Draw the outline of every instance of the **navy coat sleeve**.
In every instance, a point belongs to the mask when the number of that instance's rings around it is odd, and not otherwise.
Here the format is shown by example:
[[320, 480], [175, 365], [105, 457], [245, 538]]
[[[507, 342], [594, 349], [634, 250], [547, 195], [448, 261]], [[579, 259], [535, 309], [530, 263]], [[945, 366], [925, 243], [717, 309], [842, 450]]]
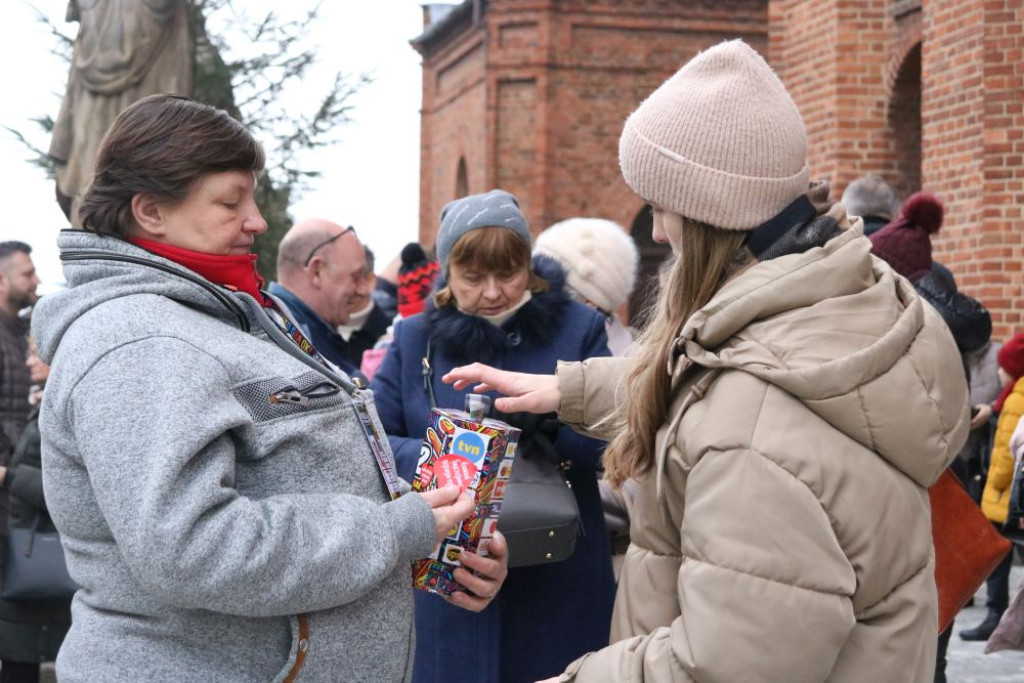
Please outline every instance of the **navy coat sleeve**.
[[404, 386], [403, 381], [405, 377], [403, 370], [404, 363], [402, 350], [404, 323], [400, 322], [395, 325], [394, 336], [381, 367], [375, 375], [372, 384], [377, 410], [395, 457], [398, 476], [410, 483], [414, 476], [424, 435], [410, 435], [405, 418], [403, 404], [403, 394], [416, 388]]

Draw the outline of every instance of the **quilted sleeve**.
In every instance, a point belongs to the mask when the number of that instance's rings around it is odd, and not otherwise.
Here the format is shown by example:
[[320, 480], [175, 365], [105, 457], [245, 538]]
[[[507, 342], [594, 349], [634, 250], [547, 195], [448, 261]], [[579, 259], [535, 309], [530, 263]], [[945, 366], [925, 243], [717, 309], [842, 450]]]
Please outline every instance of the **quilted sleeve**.
[[856, 622], [852, 601], [856, 582], [853, 568], [842, 551], [820, 501], [805, 484], [756, 451], [741, 449], [706, 453], [694, 467], [686, 482], [684, 520], [680, 533], [683, 560], [678, 574], [674, 599], [678, 600], [680, 617], [646, 635], [623, 640], [574, 662], [562, 676], [561, 681], [657, 683], [680, 682], [719, 683], [756, 680], [819, 683], [827, 679]]

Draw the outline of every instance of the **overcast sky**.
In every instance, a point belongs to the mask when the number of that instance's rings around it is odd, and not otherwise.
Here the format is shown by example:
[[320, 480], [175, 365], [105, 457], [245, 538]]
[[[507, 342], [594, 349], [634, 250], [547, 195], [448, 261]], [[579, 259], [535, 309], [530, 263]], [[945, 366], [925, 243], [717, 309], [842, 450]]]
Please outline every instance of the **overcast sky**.
[[[354, 121], [342, 131], [343, 143], [316, 153], [308, 165], [324, 173], [292, 208], [293, 218], [320, 216], [357, 227], [361, 239], [373, 249], [380, 265], [390, 260], [406, 242], [416, 240], [418, 229], [419, 173], [419, 110], [421, 99], [420, 57], [407, 42], [422, 31], [422, 13], [417, 0], [331, 0], [323, 4], [318, 24], [310, 28], [308, 42], [319, 46], [320, 64], [306, 81], [311, 92], [324, 89], [335, 71], [354, 73], [371, 72], [375, 80], [355, 97]], [[32, 134], [34, 143], [45, 150], [49, 141], [28, 119], [45, 114], [56, 117], [67, 76], [67, 65], [49, 52], [54, 41], [34, 17], [31, 5], [43, 10], [55, 23], [62, 24], [68, 0], [7, 0], [0, 0], [0, 124]], [[4, 214], [0, 223], [0, 239], [20, 239], [33, 245], [33, 255], [44, 284], [41, 291], [51, 291], [63, 281], [55, 243], [57, 232], [67, 225], [53, 198], [53, 186], [42, 171], [25, 162], [28, 154], [5, 129], [0, 129], [0, 203]], [[295, 0], [289, 3], [248, 0], [237, 4], [251, 13], [261, 5], [300, 15], [315, 3], [311, 0]], [[68, 24], [72, 32], [78, 24]]]

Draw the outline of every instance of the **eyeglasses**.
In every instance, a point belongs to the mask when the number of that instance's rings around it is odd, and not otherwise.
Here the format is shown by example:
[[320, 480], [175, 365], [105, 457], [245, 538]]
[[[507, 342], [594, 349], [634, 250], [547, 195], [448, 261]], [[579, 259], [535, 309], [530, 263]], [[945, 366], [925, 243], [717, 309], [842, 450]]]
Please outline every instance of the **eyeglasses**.
[[322, 248], [340, 238], [350, 232], [355, 233], [355, 229], [353, 226], [349, 226], [343, 230], [343, 231], [321, 243], [312, 249], [302, 265], [307, 268], [311, 260], [317, 251]]

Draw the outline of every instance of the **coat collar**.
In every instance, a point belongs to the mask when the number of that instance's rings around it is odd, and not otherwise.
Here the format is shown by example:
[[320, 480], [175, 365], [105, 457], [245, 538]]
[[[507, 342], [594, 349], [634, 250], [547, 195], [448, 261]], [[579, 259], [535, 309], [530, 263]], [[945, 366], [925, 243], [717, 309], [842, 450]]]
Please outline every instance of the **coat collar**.
[[[446, 356], [458, 364], [476, 361], [494, 362], [516, 347], [522, 346], [528, 348], [542, 347], [552, 343], [558, 334], [564, 318], [563, 312], [570, 299], [565, 289], [565, 273], [556, 262], [546, 257], [535, 257], [531, 265], [533, 271], [549, 283], [549, 290], [534, 295], [513, 317], [499, 328], [482, 318], [462, 313], [453, 305], [437, 309], [429, 299], [426, 312], [430, 343], [433, 349], [443, 349]], [[443, 288], [445, 284], [443, 278], [436, 287]]]

